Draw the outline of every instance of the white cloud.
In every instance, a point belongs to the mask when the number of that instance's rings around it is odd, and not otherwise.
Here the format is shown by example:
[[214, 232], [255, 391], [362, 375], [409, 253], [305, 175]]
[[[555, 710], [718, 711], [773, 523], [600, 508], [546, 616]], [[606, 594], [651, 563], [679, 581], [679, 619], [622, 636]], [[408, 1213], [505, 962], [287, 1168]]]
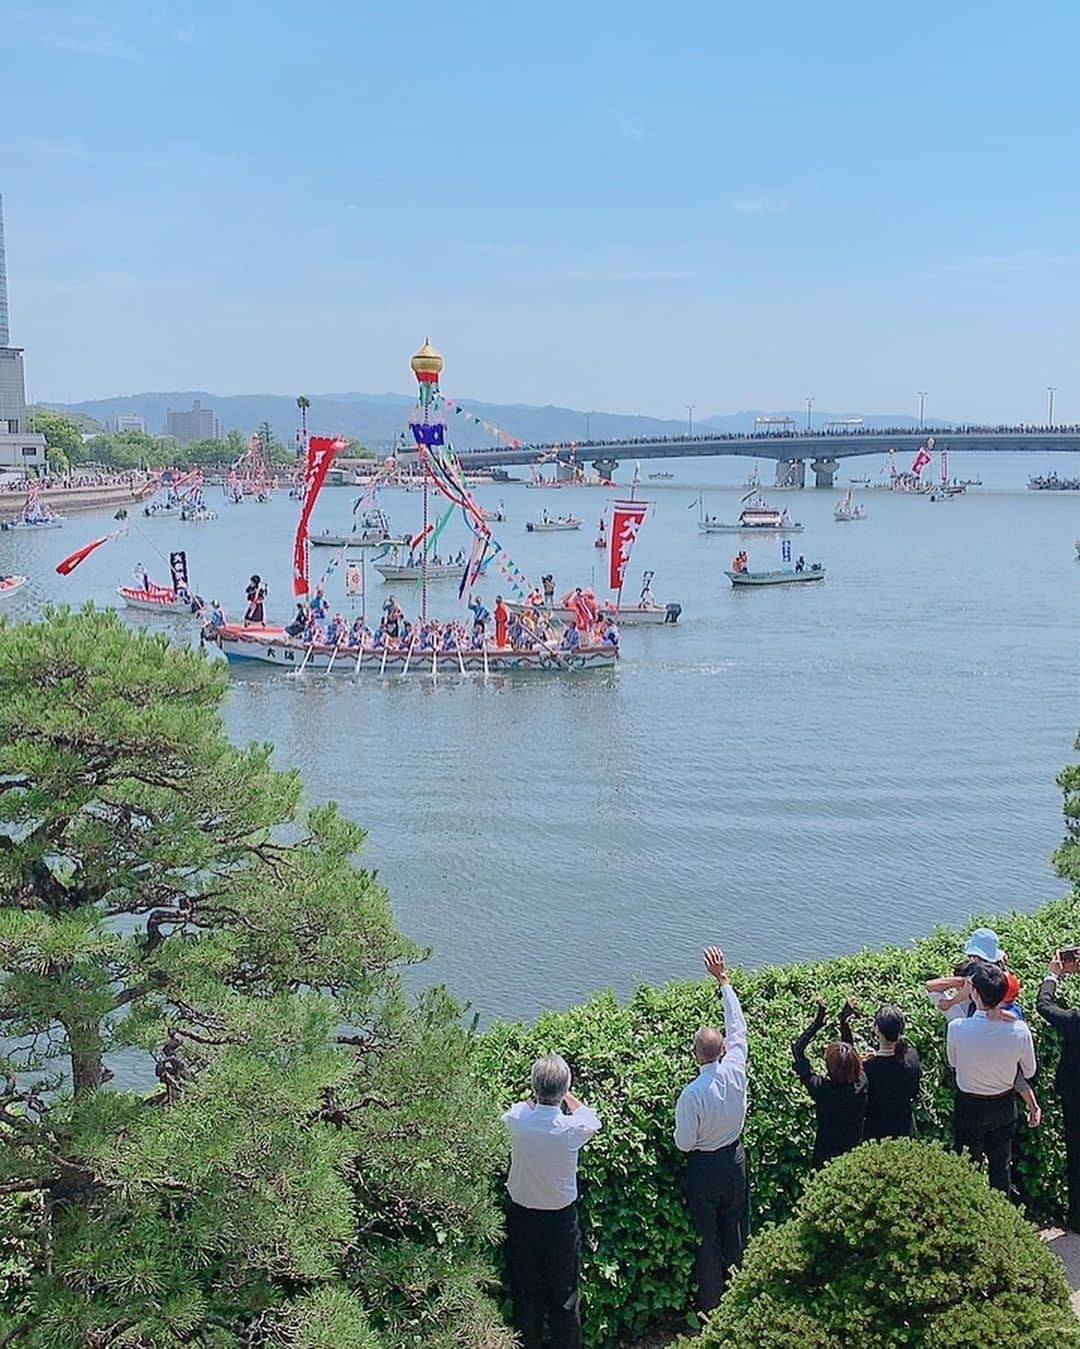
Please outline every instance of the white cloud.
[[735, 197], [731, 204], [731, 208], [735, 213], [747, 215], [776, 214], [786, 211], [789, 207], [789, 203], [786, 199], [765, 195]]
[[116, 60], [139, 60], [139, 53], [129, 41], [106, 30], [90, 18], [76, 13], [46, 12], [30, 9], [9, 11], [6, 21], [8, 25], [7, 40], [13, 45], [35, 46], [77, 54]]
[[636, 119], [620, 115], [619, 122], [619, 129], [622, 136], [636, 143], [642, 143], [646, 137], [646, 132], [640, 123]]

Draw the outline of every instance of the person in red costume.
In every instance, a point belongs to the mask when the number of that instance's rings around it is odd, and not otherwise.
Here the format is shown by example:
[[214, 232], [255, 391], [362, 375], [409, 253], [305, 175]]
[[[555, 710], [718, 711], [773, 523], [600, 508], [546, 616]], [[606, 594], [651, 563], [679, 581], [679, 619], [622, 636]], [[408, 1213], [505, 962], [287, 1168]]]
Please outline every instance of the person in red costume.
[[507, 641], [508, 610], [500, 594], [496, 599], [494, 609], [495, 635], [496, 645], [500, 648], [506, 647]]

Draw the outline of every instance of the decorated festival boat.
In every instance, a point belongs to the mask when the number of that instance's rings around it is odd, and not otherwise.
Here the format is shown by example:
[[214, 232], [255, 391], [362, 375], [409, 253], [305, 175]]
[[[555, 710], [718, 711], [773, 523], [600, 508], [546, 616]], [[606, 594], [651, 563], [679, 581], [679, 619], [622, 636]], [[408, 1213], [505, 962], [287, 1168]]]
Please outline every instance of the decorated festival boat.
[[0, 602], [13, 597], [26, 583], [29, 578], [20, 575], [0, 577]]
[[867, 511], [865, 506], [853, 503], [853, 491], [849, 488], [835, 505], [834, 512], [834, 521], [839, 522], [852, 522], [867, 519]]
[[742, 509], [735, 523], [723, 522], [717, 517], [704, 514], [703, 499], [699, 496], [699, 531], [705, 533], [757, 533], [775, 535], [801, 533], [805, 529], [801, 523], [792, 521], [786, 508], [781, 510], [769, 506], [756, 491], [751, 491], [742, 498]]
[[187, 557], [185, 551], [176, 551], [169, 554], [169, 566], [172, 585], [162, 585], [152, 581], [143, 566], [136, 566], [133, 574], [134, 584], [118, 586], [117, 592], [127, 607], [153, 613], [189, 616], [201, 616], [207, 606], [201, 597], [192, 593], [189, 586]]
[[53, 512], [48, 503], [42, 500], [39, 493], [40, 489], [36, 483], [29, 483], [27, 490], [27, 496], [22, 510], [14, 519], [0, 523], [0, 529], [7, 531], [11, 530], [32, 531], [61, 528], [65, 522], [65, 518]]
[[464, 562], [452, 562], [432, 561], [424, 563], [396, 563], [390, 562], [373, 564], [375, 570], [388, 582], [396, 582], [423, 581], [426, 576], [426, 581], [460, 580]]

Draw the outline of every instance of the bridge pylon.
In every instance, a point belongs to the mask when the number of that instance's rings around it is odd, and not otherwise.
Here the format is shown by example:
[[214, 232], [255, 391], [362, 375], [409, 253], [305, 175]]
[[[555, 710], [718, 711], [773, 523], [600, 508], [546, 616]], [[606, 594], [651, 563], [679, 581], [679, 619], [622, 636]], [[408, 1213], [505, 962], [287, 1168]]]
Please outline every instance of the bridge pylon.
[[592, 466], [599, 476], [610, 481], [613, 477], [618, 464], [617, 459], [598, 459], [593, 461]]
[[830, 458], [817, 458], [811, 464], [815, 477], [815, 488], [833, 489], [834, 484], [834, 478], [839, 466], [838, 460]]
[[801, 459], [781, 459], [777, 461], [774, 481], [777, 487], [801, 489], [805, 487], [806, 473], [805, 461]]

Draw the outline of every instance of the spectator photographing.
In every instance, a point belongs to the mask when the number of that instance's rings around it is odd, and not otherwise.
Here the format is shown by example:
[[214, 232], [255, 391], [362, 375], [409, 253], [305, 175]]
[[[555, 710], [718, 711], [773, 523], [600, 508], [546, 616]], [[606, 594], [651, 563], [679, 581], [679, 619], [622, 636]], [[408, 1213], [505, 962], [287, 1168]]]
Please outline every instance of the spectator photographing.
[[1011, 1154], [1017, 1115], [1014, 1089], [1019, 1071], [1026, 1080], [1034, 1075], [1037, 1066], [1031, 1032], [1022, 1019], [991, 1018], [989, 1014], [1003, 1002], [1008, 990], [1008, 979], [1002, 967], [980, 960], [971, 973], [970, 984], [975, 1010], [971, 1016], [956, 1018], [949, 1022], [946, 1043], [947, 1061], [956, 1070], [957, 1088], [954, 1127], [957, 1150], [967, 1150], [978, 1165], [986, 1156], [991, 1186], [1009, 1195], [1011, 1180]]
[[[795, 1071], [814, 1101], [816, 1113], [816, 1130], [811, 1169], [816, 1170], [830, 1160], [856, 1147], [863, 1139], [868, 1096], [867, 1081], [860, 1057], [851, 1044], [842, 1040], [829, 1042], [825, 1052], [826, 1075], [822, 1076], [813, 1070], [806, 1056], [808, 1046], [824, 1025], [827, 1011], [825, 1001], [819, 997], [814, 1020], [792, 1044]], [[849, 998], [841, 1012], [841, 1034], [850, 1036], [850, 1029], [846, 1024], [854, 1013], [854, 1006]]]
[[507, 1224], [507, 1253], [515, 1324], [523, 1349], [577, 1349], [581, 1342], [578, 1284], [579, 1232], [577, 1213], [577, 1162], [579, 1150], [600, 1130], [600, 1117], [571, 1093], [571, 1071], [563, 1058], [552, 1053], [534, 1063], [531, 1074], [532, 1096], [512, 1106], [503, 1117], [511, 1136], [511, 1162], [507, 1185], [511, 1201]]
[[[861, 1060], [867, 1083], [867, 1102], [864, 1135], [865, 1140], [915, 1135], [913, 1104], [919, 1090], [921, 1075], [921, 1064], [917, 1052], [904, 1038], [906, 1024], [902, 1011], [892, 1004], [884, 1004], [875, 1015], [874, 1024], [878, 1049]], [[852, 1045], [850, 1017], [841, 1017], [841, 1038]]]
[[1055, 1077], [1055, 1087], [1062, 1102], [1068, 1191], [1067, 1226], [1072, 1232], [1080, 1232], [1080, 1009], [1066, 1007], [1059, 1000], [1059, 981], [1062, 974], [1076, 972], [1080, 948], [1072, 947], [1056, 952], [1038, 992], [1036, 1003], [1036, 1012], [1058, 1032], [1062, 1044]]

